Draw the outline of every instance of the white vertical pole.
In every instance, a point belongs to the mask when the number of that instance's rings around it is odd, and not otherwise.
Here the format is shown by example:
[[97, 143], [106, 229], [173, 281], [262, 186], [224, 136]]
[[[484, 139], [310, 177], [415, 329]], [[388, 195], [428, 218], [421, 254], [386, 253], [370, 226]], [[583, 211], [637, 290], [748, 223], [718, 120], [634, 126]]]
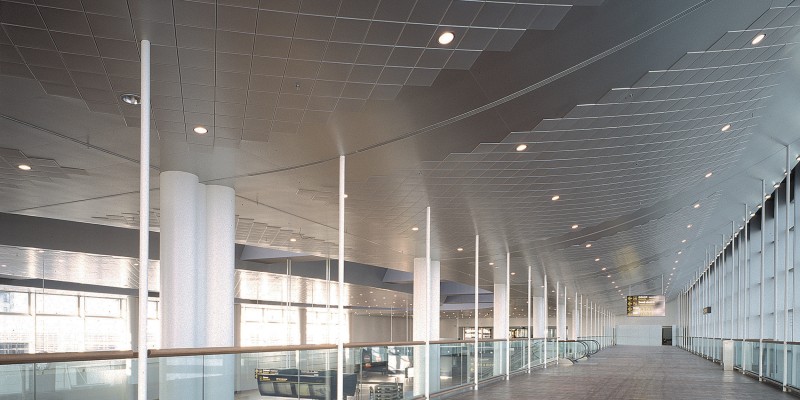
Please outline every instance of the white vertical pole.
[[[425, 313], [426, 317], [425, 352], [426, 356], [425, 365], [425, 370], [426, 374], [425, 379], [425, 398], [430, 400], [430, 381], [432, 376], [438, 376], [438, 370], [435, 375], [431, 373], [430, 347], [431, 327], [431, 318], [435, 318], [432, 313], [431, 279], [431, 209], [429, 205], [426, 210], [426, 296]], [[440, 318], [437, 314], [436, 318]]]
[[528, 268], [527, 301], [527, 334], [527, 373], [530, 373], [531, 369], [531, 360], [532, 352], [531, 348], [532, 328], [531, 323], [532, 325], [532, 290], [531, 265], [529, 265]]
[[556, 361], [558, 366], [559, 354], [559, 340], [561, 335], [560, 312], [559, 298], [560, 288], [560, 282], [557, 281], [555, 301], [556, 305], [556, 312], [555, 316], [556, 318], [556, 339], [555, 343], [556, 349], [555, 348], [556, 354]]
[[759, 381], [763, 376], [763, 356], [764, 322], [764, 301], [765, 293], [764, 289], [765, 277], [765, 238], [766, 232], [765, 225], [766, 221], [765, 216], [766, 212], [765, 205], [765, 183], [763, 179], [761, 181], [762, 186], [761, 195], [761, 199], [762, 209], [761, 207], [760, 244], [761, 248], [760, 255], [760, 282], [759, 287], [760, 291], [759, 314], [760, 325], [759, 342], [759, 374], [758, 372]]
[[547, 277], [545, 273], [544, 278], [544, 318], [543, 316], [545, 330], [544, 335], [543, 352], [544, 350], [544, 368], [547, 368], [548, 355], [547, 348], [547, 343], [549, 327], [549, 310], [548, 299], [549, 295], [548, 290]]
[[344, 338], [346, 326], [345, 322], [344, 299], [345, 301], [344, 282], [344, 260], [345, 218], [345, 156], [339, 156], [339, 203], [338, 260], [338, 294], [339, 334], [337, 340], [337, 399], [343, 400], [344, 374]]
[[772, 336], [776, 341], [778, 338], [778, 271], [778, 260], [779, 252], [778, 254], [779, 232], [779, 214], [778, 210], [779, 206], [779, 194], [777, 190], [775, 190], [773, 200], [773, 270], [773, 311], [774, 319]]
[[[510, 315], [511, 311], [510, 302], [511, 293], [510, 284], [510, 252], [507, 252], [506, 263], [506, 311], [503, 317], [505, 320], [505, 327], [507, 331], [510, 331]], [[506, 345], [505, 354], [506, 352], [505, 362], [506, 380], [510, 380], [510, 332], [506, 332], [505, 331], [506, 339]]]
[[730, 288], [731, 294], [729, 307], [731, 316], [730, 321], [730, 339], [735, 339], [735, 331], [734, 318], [736, 318], [736, 312], [735, 314], [736, 306], [734, 294], [736, 290], [736, 273], [737, 261], [736, 244], [739, 239], [736, 233], [735, 221], [732, 221], [732, 237], [731, 244], [732, 248], [731, 267], [731, 281]]
[[479, 235], [475, 235], [475, 285], [474, 308], [474, 355], [474, 390], [478, 391], [479, 373], [479, 340], [478, 336], [479, 330], [478, 314], [479, 304]]
[[787, 144], [786, 151], [786, 174], [785, 197], [785, 241], [784, 245], [785, 249], [784, 260], [784, 317], [783, 348], [784, 352], [783, 357], [783, 378], [782, 383], [783, 391], [787, 391], [788, 385], [788, 332], [789, 312], [788, 301], [789, 293], [788, 289], [789, 273], [790, 242], [789, 240], [790, 218], [789, 208], [790, 204], [791, 184], [790, 148]]
[[138, 327], [137, 349], [138, 355], [137, 369], [138, 379], [137, 400], [147, 400], [147, 330], [148, 290], [149, 244], [149, 215], [150, 201], [149, 197], [150, 157], [150, 85], [150, 40], [141, 40], [140, 113], [140, 165], [139, 254]]

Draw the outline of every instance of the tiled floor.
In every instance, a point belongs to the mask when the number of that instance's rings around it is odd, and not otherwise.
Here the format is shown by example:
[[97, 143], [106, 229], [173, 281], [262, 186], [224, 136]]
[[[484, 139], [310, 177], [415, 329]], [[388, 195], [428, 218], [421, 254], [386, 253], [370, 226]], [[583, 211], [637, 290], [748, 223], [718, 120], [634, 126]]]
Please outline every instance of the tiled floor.
[[487, 386], [475, 392], [449, 397], [456, 400], [490, 399], [495, 400], [512, 399], [517, 400], [533, 398], [554, 399], [757, 399], [761, 400], [778, 399], [797, 399], [771, 386], [745, 376], [739, 372], [723, 371], [722, 367], [675, 347], [666, 346], [654, 347], [617, 346], [603, 350], [588, 360], [583, 360], [575, 365], [537, 370], [528, 375], [516, 375], [510, 380]]

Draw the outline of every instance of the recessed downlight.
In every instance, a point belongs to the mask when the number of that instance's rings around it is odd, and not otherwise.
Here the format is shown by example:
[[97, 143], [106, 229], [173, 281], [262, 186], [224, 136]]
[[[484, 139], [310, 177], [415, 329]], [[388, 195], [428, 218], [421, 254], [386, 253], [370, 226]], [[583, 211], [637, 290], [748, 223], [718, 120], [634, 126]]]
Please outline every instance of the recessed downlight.
[[693, 225], [692, 224], [688, 224], [687, 226], [687, 230], [688, 229], [692, 228]]
[[722, 132], [726, 132], [732, 128], [731, 124], [725, 124], [721, 129]]
[[520, 152], [525, 150], [527, 149], [527, 145], [525, 144], [520, 144], [516, 147], [516, 151]]
[[438, 41], [440, 44], [445, 45], [449, 44], [453, 41], [455, 36], [453, 32], [444, 32], [439, 36]]
[[772, 186], [777, 189], [778, 188], [779, 188], [781, 184], [780, 183], [781, 182], [776, 183]]
[[692, 207], [696, 209], [700, 207], [700, 203], [696, 203], [693, 205], [694, 206]]
[[585, 245], [586, 248], [590, 248], [593, 246], [591, 245], [593, 244], [589, 243]]
[[208, 133], [208, 129], [202, 126], [198, 126], [193, 129], [193, 131], [196, 133], [202, 135]]
[[141, 102], [140, 96], [137, 94], [127, 93], [129, 94], [122, 94], [120, 97], [121, 100], [126, 103], [132, 105], [139, 105]]
[[18, 167], [19, 169], [27, 171], [31, 170], [31, 166], [27, 164], [19, 164]]
[[709, 172], [705, 174], [705, 178], [709, 178], [714, 174], [711, 172]]
[[604, 267], [600, 270], [602, 271], [606, 271], [607, 269], [607, 267]]
[[458, 250], [456, 251], [462, 252], [463, 250], [464, 249], [460, 247], [456, 249]]
[[290, 238], [290, 242], [295, 242], [298, 240], [295, 238]]
[[579, 227], [579, 225], [577, 224], [573, 224], [571, 227], [571, 229], [578, 229]]
[[560, 195], [555, 195], [551, 197], [552, 202], [553, 201], [556, 201], [560, 199]]
[[686, 243], [686, 239], [684, 239], [680, 241], [682, 242], [680, 243]]
[[490, 262], [489, 265], [492, 266], [494, 265], [494, 262]]
[[754, 45], [756, 45], [763, 41], [765, 39], [766, 35], [765, 33], [759, 33], [751, 40], [751, 44]]
[[595, 258], [594, 262], [595, 261], [596, 262], [600, 261], [600, 258]]
[[420, 229], [417, 227], [412, 227], [411, 230], [413, 231], [417, 231]]

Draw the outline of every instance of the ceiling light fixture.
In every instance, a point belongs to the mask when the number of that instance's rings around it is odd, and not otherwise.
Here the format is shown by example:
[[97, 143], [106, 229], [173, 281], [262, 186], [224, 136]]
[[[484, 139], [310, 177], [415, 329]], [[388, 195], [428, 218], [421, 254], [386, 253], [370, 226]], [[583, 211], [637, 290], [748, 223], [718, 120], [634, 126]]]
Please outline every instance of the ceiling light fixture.
[[597, 262], [600, 261], [600, 258], [597, 258], [593, 261]]
[[454, 33], [450, 32], [444, 32], [439, 36], [438, 41], [440, 44], [445, 45], [450, 44], [454, 39]]
[[490, 262], [489, 265], [492, 266], [495, 264], [492, 262]]
[[682, 243], [686, 243], [686, 241], [688, 240], [684, 239], [680, 242]]
[[295, 238], [290, 238], [290, 242], [295, 242], [298, 240]]
[[202, 126], [198, 126], [193, 129], [193, 131], [196, 133], [200, 135], [204, 135], [204, 134], [208, 133], [208, 129]]
[[721, 132], [726, 132], [732, 128], [731, 124], [726, 124], [721, 128]]
[[575, 224], [571, 226], [572, 229], [576, 229], [580, 226], [576, 224]]
[[688, 224], [687, 226], [687, 230], [688, 229], [692, 228], [692, 224]]
[[31, 166], [26, 164], [22, 164], [18, 165], [18, 167], [19, 169], [27, 171], [31, 170]]
[[556, 195], [552, 196], [551, 200], [554, 201], [556, 201], [560, 199], [560, 196], [559, 195]]
[[140, 96], [136, 94], [133, 94], [129, 93], [127, 94], [122, 94], [120, 97], [122, 101], [128, 104], [133, 105], [139, 105], [141, 102]]
[[463, 252], [463, 248], [459, 247], [458, 249], [457, 247], [457, 251], [461, 252], [462, 250]]
[[607, 269], [607, 267], [604, 267], [600, 270], [602, 271], [606, 271]]
[[754, 37], [751, 42], [752, 45], [757, 45], [765, 39], [766, 35], [765, 33], [760, 33]]
[[766, 196], [765, 194], [765, 199], [769, 199], [771, 198], [771, 194], [767, 194]]
[[411, 230], [413, 231], [417, 231], [420, 229], [417, 227], [412, 227]]
[[589, 243], [585, 245], [586, 248], [590, 248], [593, 246], [591, 245], [593, 244]]
[[680, 255], [682, 254], [682, 251], [678, 251], [677, 254]]
[[527, 149], [527, 145], [525, 144], [520, 144], [516, 147], [516, 151], [520, 152], [525, 150]]
[[705, 178], [709, 178], [714, 174], [711, 172], [709, 172], [705, 174]]
[[695, 203], [693, 206], [693, 208], [697, 209], [698, 207], [699, 209], [700, 205], [699, 203]]

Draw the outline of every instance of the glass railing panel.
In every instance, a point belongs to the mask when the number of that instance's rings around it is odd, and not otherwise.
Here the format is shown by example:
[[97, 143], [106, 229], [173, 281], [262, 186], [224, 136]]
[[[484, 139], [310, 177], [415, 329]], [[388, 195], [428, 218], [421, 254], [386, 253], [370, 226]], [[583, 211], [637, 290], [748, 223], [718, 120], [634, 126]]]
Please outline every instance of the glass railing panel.
[[740, 341], [734, 341], [734, 367], [737, 368], [741, 369], [742, 367], [742, 353], [743, 343]]
[[765, 343], [764, 346], [763, 359], [764, 357], [763, 375], [768, 378], [774, 381], [781, 382], [783, 381], [783, 360], [784, 356], [783, 351], [783, 344], [779, 343]]
[[[297, 350], [257, 353], [246, 353], [239, 355], [205, 355], [204, 363], [213, 367], [208, 371], [217, 372], [211, 376], [207, 376], [205, 389], [205, 399], [219, 398], [216, 394], [226, 379], [224, 373], [227, 369], [223, 367], [230, 361], [237, 365], [235, 391], [245, 396], [258, 396], [300, 398], [336, 398], [337, 385], [337, 368], [336, 351], [332, 349]], [[344, 393], [356, 394], [356, 375], [345, 362], [344, 381]]]
[[800, 345], [796, 344], [789, 344], [788, 357], [788, 367], [789, 369], [787, 374], [788, 378], [788, 384], [796, 388], [800, 388]]
[[527, 358], [528, 340], [514, 340], [510, 342], [509, 355], [510, 359], [509, 363], [510, 371], [511, 372], [519, 371], [527, 368]]
[[9, 399], [30, 400], [34, 399], [34, 364], [15, 364], [13, 365], [0, 365], [0, 399]]
[[447, 343], [445, 344], [431, 344], [431, 355], [438, 354], [439, 358], [439, 374], [432, 377], [431, 390], [435, 387], [440, 391], [472, 383], [474, 379], [474, 343]]
[[745, 371], [755, 374], [759, 373], [759, 351], [760, 346], [759, 342], [747, 341], [743, 343], [743, 363]]
[[[135, 378], [136, 373], [135, 364], [130, 360], [116, 360], [85, 361], [41, 363], [34, 364], [32, 372], [26, 366], [19, 370], [20, 376], [14, 378], [15, 387], [24, 388], [30, 388], [31, 382], [33, 390], [31, 399], [62, 399], [66, 400], [91, 399], [134, 399], [136, 391]], [[2, 399], [16, 399], [17, 397], [2, 395]], [[11, 371], [12, 366], [3, 366], [4, 371]], [[1, 390], [5, 392], [5, 384], [0, 384]], [[27, 376], [31, 372], [33, 376]]]
[[[389, 399], [412, 398], [416, 396], [424, 395], [426, 375], [432, 376], [430, 391], [435, 392], [441, 390], [439, 386], [442, 380], [437, 378], [441, 373], [442, 368], [448, 368], [450, 361], [447, 357], [443, 360], [440, 352], [443, 348], [431, 344], [431, 374], [426, 374], [425, 369], [425, 345], [400, 345], [398, 346], [377, 346], [355, 347], [345, 349], [348, 356], [345, 371], [347, 373], [352, 371], [356, 386], [356, 399], [362, 399], [385, 398]], [[444, 367], [441, 362], [445, 361]]]

